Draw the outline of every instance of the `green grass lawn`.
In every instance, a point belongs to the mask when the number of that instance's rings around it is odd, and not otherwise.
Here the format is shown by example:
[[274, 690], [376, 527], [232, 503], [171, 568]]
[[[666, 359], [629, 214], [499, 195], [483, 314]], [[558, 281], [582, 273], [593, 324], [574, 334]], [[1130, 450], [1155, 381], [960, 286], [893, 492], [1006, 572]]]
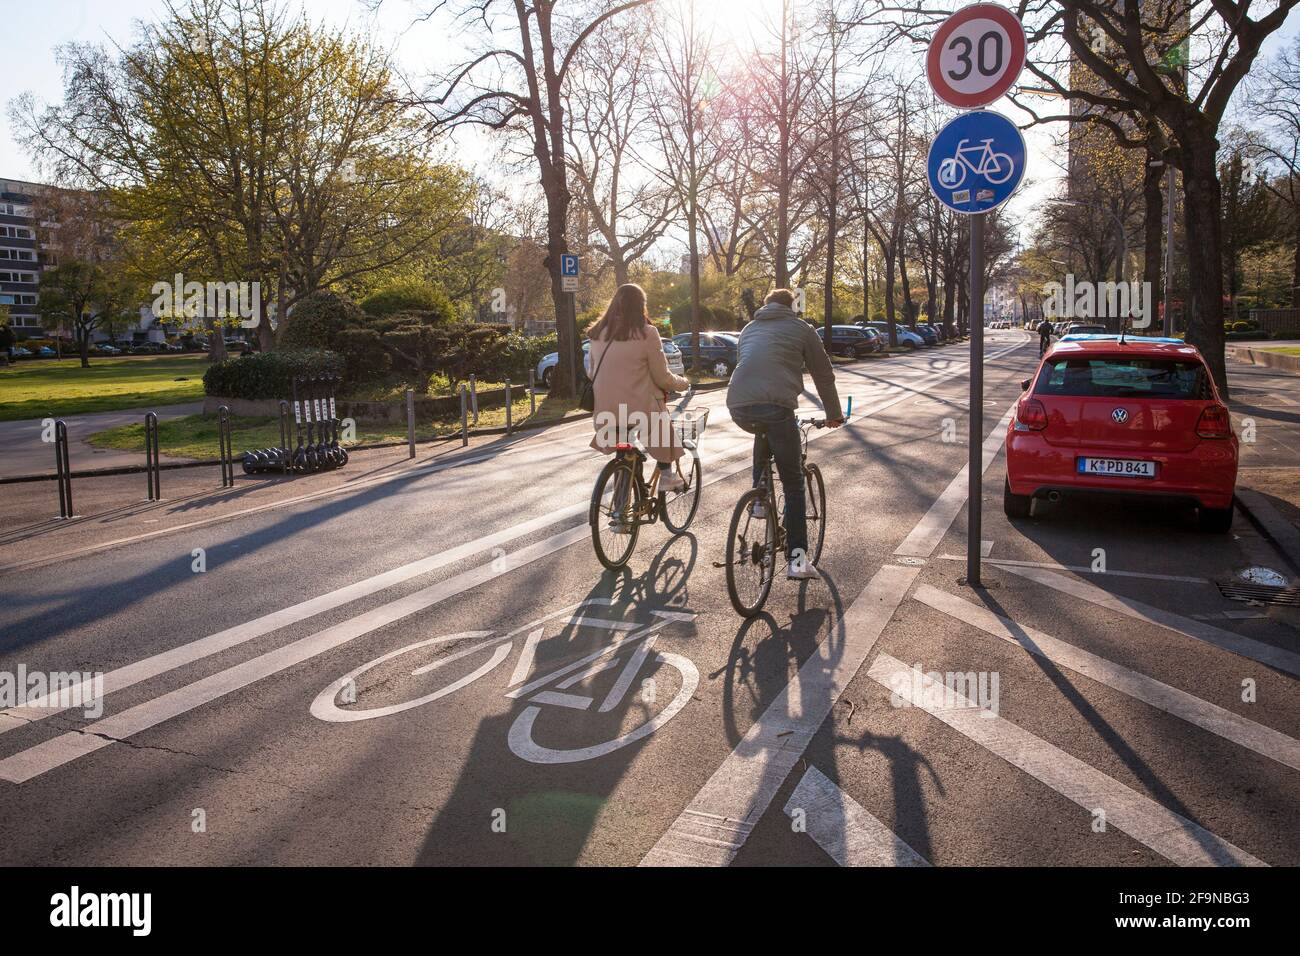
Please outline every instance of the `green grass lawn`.
[[1295, 346], [1275, 347], [1263, 346], [1262, 348], [1268, 351], [1294, 355], [1300, 355], [1300, 347]]
[[[162, 456], [214, 461], [218, 455], [217, 418], [194, 415], [162, 422], [159, 426], [159, 449]], [[235, 417], [232, 421], [232, 443], [236, 457], [246, 451], [279, 446], [280, 438], [278, 419], [265, 417]], [[89, 437], [88, 442], [94, 446], [144, 454], [144, 424], [132, 424], [99, 432]], [[576, 401], [561, 402], [548, 397], [539, 402], [536, 417], [530, 416], [530, 403], [526, 397], [513, 403], [513, 423], [559, 421], [576, 408]], [[405, 441], [408, 435], [404, 425], [357, 425], [355, 441], [347, 444], [368, 444]], [[459, 413], [454, 416], [417, 423], [417, 441], [447, 435], [459, 428]], [[480, 410], [479, 428], [496, 428], [505, 426], [505, 408]], [[296, 431], [290, 441], [296, 446]]]
[[180, 356], [91, 358], [89, 369], [81, 369], [79, 359], [45, 360], [23, 360], [0, 370], [0, 421], [35, 419], [144, 407], [158, 407], [203, 400], [202, 376], [208, 365], [207, 355], [184, 355]]

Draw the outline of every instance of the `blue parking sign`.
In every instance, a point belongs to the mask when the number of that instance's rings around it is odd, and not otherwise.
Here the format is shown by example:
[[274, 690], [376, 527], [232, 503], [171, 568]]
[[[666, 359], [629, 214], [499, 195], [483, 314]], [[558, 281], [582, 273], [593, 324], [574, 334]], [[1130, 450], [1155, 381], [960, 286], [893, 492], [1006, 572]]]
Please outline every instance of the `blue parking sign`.
[[571, 254], [563, 254], [561, 258], [561, 275], [567, 277], [579, 277], [579, 259], [577, 255]]
[[955, 212], [965, 214], [983, 213], [999, 206], [1011, 196], [1022, 181], [1026, 163], [1026, 146], [1022, 135], [1014, 123], [998, 113], [980, 110], [961, 114], [947, 124], [936, 137], [930, 148], [928, 162], [928, 177], [931, 190], [938, 199]]

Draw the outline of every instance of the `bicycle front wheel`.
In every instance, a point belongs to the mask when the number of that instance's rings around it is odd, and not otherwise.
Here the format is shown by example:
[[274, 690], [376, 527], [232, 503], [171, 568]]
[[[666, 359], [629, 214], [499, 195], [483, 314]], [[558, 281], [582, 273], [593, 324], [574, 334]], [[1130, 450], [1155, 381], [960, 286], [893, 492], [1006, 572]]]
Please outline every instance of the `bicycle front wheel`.
[[[731, 519], [726, 548], [726, 580], [731, 603], [738, 613], [745, 617], [753, 617], [760, 612], [770, 594], [776, 565], [777, 520], [770, 497], [763, 489], [753, 489], [741, 497]], [[754, 514], [757, 505], [759, 515]]]
[[674, 466], [678, 474], [686, 483], [685, 491], [671, 493], [661, 492], [659, 496], [660, 514], [666, 526], [677, 535], [683, 532], [691, 525], [697, 512], [701, 495], [702, 468], [697, 451], [688, 448], [685, 454]]
[[625, 566], [635, 547], [639, 531], [639, 518], [642, 501], [642, 490], [629, 459], [617, 458], [605, 466], [597, 480], [593, 493], [589, 511], [589, 520], [594, 550], [602, 565], [612, 570]]
[[809, 559], [815, 566], [820, 559], [826, 531], [826, 496], [824, 482], [818, 466], [814, 464], [807, 464], [804, 471], [809, 554]]

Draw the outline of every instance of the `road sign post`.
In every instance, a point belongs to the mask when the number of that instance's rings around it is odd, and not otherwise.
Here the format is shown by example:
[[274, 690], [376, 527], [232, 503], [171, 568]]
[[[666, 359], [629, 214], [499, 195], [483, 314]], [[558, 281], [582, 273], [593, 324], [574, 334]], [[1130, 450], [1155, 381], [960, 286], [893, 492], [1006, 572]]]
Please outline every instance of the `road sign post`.
[[968, 427], [968, 506], [966, 583], [975, 588], [981, 586], [983, 432], [983, 396], [984, 248], [985, 213], [1005, 203], [1023, 179], [1026, 155], [1024, 139], [1014, 124], [999, 114], [979, 109], [1006, 94], [1017, 81], [1026, 61], [1027, 39], [1021, 22], [1010, 10], [993, 3], [976, 3], [956, 11], [938, 28], [926, 53], [927, 78], [936, 95], [947, 104], [970, 111], [947, 123], [931, 145], [928, 161], [928, 180], [934, 196], [955, 212], [970, 216], [969, 294], [970, 384]]
[[582, 351], [577, 330], [576, 317], [576, 294], [579, 288], [580, 270], [579, 257], [575, 254], [566, 253], [561, 255], [561, 287], [566, 296], [566, 320], [571, 331], [570, 382], [572, 395], [576, 398], [580, 393]]

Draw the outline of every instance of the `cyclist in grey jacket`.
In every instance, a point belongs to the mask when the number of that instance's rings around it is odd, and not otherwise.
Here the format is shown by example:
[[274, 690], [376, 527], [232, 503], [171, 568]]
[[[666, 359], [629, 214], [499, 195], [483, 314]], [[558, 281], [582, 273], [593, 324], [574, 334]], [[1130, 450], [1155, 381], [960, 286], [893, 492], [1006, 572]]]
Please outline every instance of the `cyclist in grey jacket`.
[[727, 403], [733, 422], [754, 436], [753, 484], [758, 488], [768, 454], [772, 455], [784, 490], [788, 578], [805, 581], [819, 576], [807, 554], [808, 543], [801, 437], [795, 413], [803, 386], [804, 368], [809, 370], [823, 405], [828, 426], [839, 427], [844, 421], [830, 360], [816, 330], [793, 311], [794, 296], [789, 290], [779, 289], [770, 294], [740, 335], [736, 365], [729, 384]]

